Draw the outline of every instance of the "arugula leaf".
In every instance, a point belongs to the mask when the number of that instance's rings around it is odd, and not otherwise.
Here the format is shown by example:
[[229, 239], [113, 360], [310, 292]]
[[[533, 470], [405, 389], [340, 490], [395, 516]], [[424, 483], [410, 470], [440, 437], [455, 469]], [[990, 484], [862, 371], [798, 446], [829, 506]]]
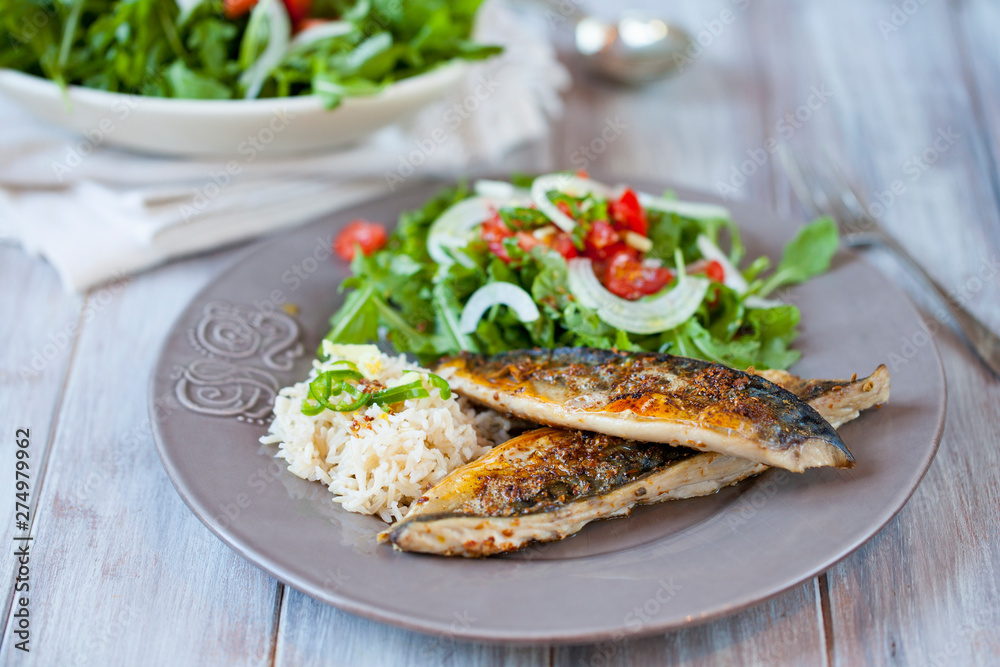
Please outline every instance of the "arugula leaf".
[[211, 78], [202, 76], [188, 68], [182, 60], [176, 60], [168, 67], [166, 77], [175, 97], [206, 99], [228, 99], [231, 94], [229, 88]]
[[833, 256], [839, 245], [839, 237], [835, 221], [828, 217], [822, 217], [800, 229], [795, 238], [786, 245], [781, 261], [773, 274], [764, 280], [757, 293], [764, 297], [782, 286], [799, 283], [828, 270]]
[[378, 310], [373, 299], [374, 295], [374, 287], [371, 283], [366, 281], [360, 288], [348, 294], [343, 305], [331, 318], [331, 329], [324, 338], [336, 343], [367, 343], [378, 338]]
[[797, 336], [796, 328], [800, 320], [800, 312], [798, 308], [790, 305], [785, 305], [774, 308], [750, 310], [747, 316], [747, 324], [753, 328], [760, 345], [757, 358], [752, 364], [759, 368], [787, 368], [800, 358], [801, 353], [788, 347]]

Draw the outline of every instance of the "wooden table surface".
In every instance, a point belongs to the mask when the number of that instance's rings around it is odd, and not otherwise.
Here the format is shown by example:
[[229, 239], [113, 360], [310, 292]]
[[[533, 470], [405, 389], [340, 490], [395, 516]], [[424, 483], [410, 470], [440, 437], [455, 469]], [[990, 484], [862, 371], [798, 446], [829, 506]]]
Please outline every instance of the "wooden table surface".
[[[1000, 386], [948, 325], [934, 335], [948, 381], [948, 417], [940, 452], [910, 502], [877, 536], [828, 572], [753, 608], [716, 622], [658, 636], [602, 645], [524, 648], [480, 645], [425, 636], [351, 616], [280, 584], [225, 547], [182, 503], [157, 458], [147, 418], [147, 381], [164, 334], [188, 300], [237, 256], [238, 248], [190, 258], [79, 297], [64, 294], [51, 267], [11, 246], [0, 246], [1, 422], [6, 430], [0, 463], [1, 488], [12, 489], [15, 428], [30, 428], [34, 539], [30, 564], [31, 652], [15, 650], [17, 620], [8, 610], [0, 660], [4, 664], [176, 665], [705, 664], [999, 664], [1000, 656]], [[788, 138], [848, 163], [887, 225], [943, 285], [958, 292], [981, 321], [1000, 331], [1000, 46], [1000, 4], [986, 0], [809, 1], [709, 0], [670, 4], [671, 16], [698, 31], [698, 45], [682, 76], [637, 90], [623, 90], [579, 76], [567, 97], [567, 112], [547, 143], [521, 152], [520, 162], [643, 175], [766, 204], [785, 215], [803, 216], [778, 163], [765, 149], [770, 138]], [[12, 492], [4, 493], [4, 600], [12, 600], [16, 570]], [[867, 257], [907, 288], [929, 321], [941, 308], [890, 259], [873, 250]]]

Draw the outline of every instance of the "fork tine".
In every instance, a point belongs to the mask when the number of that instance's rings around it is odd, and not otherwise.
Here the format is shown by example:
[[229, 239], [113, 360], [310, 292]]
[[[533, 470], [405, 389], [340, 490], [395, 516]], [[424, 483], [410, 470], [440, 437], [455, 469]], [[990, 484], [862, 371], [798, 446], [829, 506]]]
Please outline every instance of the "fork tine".
[[800, 160], [796, 158], [788, 144], [782, 142], [779, 146], [778, 156], [791, 185], [793, 191], [801, 204], [812, 211], [813, 215], [821, 215], [822, 211], [812, 188], [804, 175]]
[[826, 195], [827, 201], [826, 213], [834, 218], [842, 232], [853, 232], [850, 227], [854, 218], [849, 206], [845, 203], [835, 177], [832, 181], [829, 171], [816, 168], [817, 180], [819, 186]]
[[842, 234], [850, 238], [869, 233], [878, 233], [877, 222], [867, 214], [864, 204], [838, 164], [836, 160], [826, 153], [824, 176], [822, 180], [824, 191], [829, 193], [829, 207], [828, 212], [833, 215]]
[[803, 206], [812, 209], [816, 209], [816, 203], [813, 198], [811, 190], [805, 179], [798, 161], [792, 153], [788, 144], [781, 142], [778, 149], [778, 154], [779, 160], [789, 180], [790, 185], [796, 197]]
[[828, 158], [828, 162], [831, 166], [835, 179], [840, 186], [837, 190], [845, 204], [853, 212], [855, 217], [861, 224], [869, 229], [878, 228], [877, 220], [868, 211], [868, 206], [865, 200], [851, 180], [844, 172], [837, 161]]

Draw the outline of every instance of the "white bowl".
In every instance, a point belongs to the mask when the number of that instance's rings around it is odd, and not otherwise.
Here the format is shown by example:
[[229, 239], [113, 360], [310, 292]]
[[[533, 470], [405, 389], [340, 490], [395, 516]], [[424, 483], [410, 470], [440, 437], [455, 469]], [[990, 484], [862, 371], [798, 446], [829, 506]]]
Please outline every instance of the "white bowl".
[[343, 145], [403, 119], [450, 92], [462, 81], [467, 65], [465, 61], [456, 60], [423, 74], [395, 83], [374, 96], [346, 98], [336, 109], [327, 110], [317, 96], [306, 96], [252, 100], [198, 100], [149, 97], [71, 86], [68, 91], [71, 109], [67, 109], [61, 89], [51, 81], [12, 70], [0, 70], [0, 90], [39, 117], [83, 135], [95, 144], [104, 143], [141, 152], [175, 156], [229, 156], [246, 155], [265, 146], [269, 154], [311, 152]]

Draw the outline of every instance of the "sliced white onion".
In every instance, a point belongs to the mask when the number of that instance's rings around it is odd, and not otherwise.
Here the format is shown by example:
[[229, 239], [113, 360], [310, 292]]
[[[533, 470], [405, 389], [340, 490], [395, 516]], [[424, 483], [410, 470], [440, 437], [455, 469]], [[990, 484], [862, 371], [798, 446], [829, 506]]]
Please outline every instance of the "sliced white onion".
[[286, 55], [291, 37], [291, 22], [284, 3], [280, 0], [261, 0], [253, 9], [249, 20], [248, 33], [255, 25], [258, 30], [260, 24], [266, 22], [268, 31], [268, 41], [264, 50], [250, 67], [241, 74], [240, 81], [247, 89], [244, 96], [247, 100], [256, 98], [268, 76], [280, 63]]
[[701, 220], [710, 219], [730, 219], [730, 211], [724, 207], [712, 204], [674, 200], [639, 192], [637, 196], [640, 203], [645, 207], [676, 214], [688, 218]]
[[789, 305], [784, 302], [773, 299], [768, 299], [755, 295], [750, 295], [744, 299], [743, 303], [747, 308], [758, 309], [768, 309]]
[[427, 250], [432, 259], [440, 265], [447, 266], [453, 263], [454, 259], [445, 249], [465, 248], [470, 240], [470, 230], [490, 218], [497, 211], [494, 199], [483, 197], [472, 197], [455, 203], [443, 212], [430, 226], [427, 239]]
[[605, 197], [609, 196], [610, 188], [604, 184], [570, 174], [562, 173], [555, 173], [539, 176], [533, 181], [531, 189], [531, 197], [538, 209], [557, 225], [561, 229], [566, 232], [571, 232], [576, 225], [575, 221], [561, 211], [548, 197], [548, 192], [556, 191], [575, 197], [582, 197], [591, 193]]
[[518, 187], [509, 182], [485, 179], [481, 179], [476, 181], [473, 187], [475, 194], [480, 196], [489, 197], [501, 200], [516, 199], [530, 200], [531, 195], [528, 189]]
[[652, 334], [670, 330], [680, 325], [693, 315], [704, 299], [710, 284], [709, 280], [697, 277], [682, 277], [674, 288], [652, 299], [633, 301], [621, 298], [607, 290], [600, 282], [594, 273], [590, 259], [576, 258], [569, 261], [568, 284], [570, 290], [580, 304], [595, 309], [602, 321], [623, 331], [639, 334]]
[[724, 277], [723, 284], [732, 289], [739, 294], [742, 295], [748, 290], [749, 286], [742, 274], [736, 267], [731, 264], [727, 256], [705, 235], [699, 235], [696, 241], [697, 247], [705, 259], [709, 261], [717, 261], [722, 267], [724, 271]]
[[475, 332], [478, 324], [484, 313], [496, 304], [505, 305], [513, 309], [519, 320], [525, 323], [537, 320], [540, 315], [538, 308], [530, 294], [520, 287], [511, 283], [503, 282], [493, 282], [485, 285], [474, 292], [464, 306], [459, 324], [459, 331], [464, 334], [469, 334]]
[[455, 260], [446, 250], [465, 248], [472, 239], [471, 231], [494, 215], [497, 210], [504, 206], [516, 206], [528, 203], [524, 200], [479, 196], [465, 199], [455, 203], [447, 209], [433, 222], [428, 231], [427, 244], [428, 254], [442, 267], [451, 265]]
[[346, 35], [356, 30], [355, 24], [345, 21], [329, 21], [313, 25], [298, 33], [290, 43], [290, 49], [302, 47], [324, 39]]

